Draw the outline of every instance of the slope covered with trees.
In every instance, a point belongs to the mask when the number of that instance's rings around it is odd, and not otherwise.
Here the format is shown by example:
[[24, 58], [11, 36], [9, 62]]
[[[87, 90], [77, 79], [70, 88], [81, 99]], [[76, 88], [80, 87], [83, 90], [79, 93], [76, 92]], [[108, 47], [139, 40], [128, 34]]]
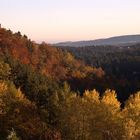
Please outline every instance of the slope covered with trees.
[[12, 31], [4, 29], [5, 28], [0, 28], [0, 53], [6, 57], [10, 56], [24, 64], [27, 64], [31, 66], [38, 71], [42, 72], [41, 73], [59, 80], [62, 79], [66, 79], [72, 77], [80, 76], [81, 77], [86, 77], [87, 74], [94, 73], [96, 74], [97, 71], [96, 68], [86, 66], [83, 62], [76, 60], [71, 54], [66, 51], [63, 51], [60, 49], [55, 48], [43, 42], [42, 44], [37, 44], [28, 39], [26, 35], [22, 36], [20, 32], [14, 33], [12, 33]]
[[[133, 93], [139, 90], [140, 88], [140, 44], [134, 44], [136, 45], [116, 46], [103, 46], [81, 47], [77, 48], [73, 47], [66, 47], [65, 49], [69, 51], [78, 59], [82, 60], [87, 64], [91, 66], [101, 67], [105, 72], [106, 74], [104, 78], [105, 80], [102, 84], [107, 88], [115, 89], [117, 91], [119, 98], [120, 101], [124, 101], [125, 100], [129, 97], [130, 93]], [[104, 89], [103, 85], [102, 87], [100, 87], [100, 89]]]
[[130, 96], [128, 100], [125, 103], [124, 108], [121, 108], [121, 104], [117, 98], [117, 93], [113, 90], [107, 90], [100, 92], [92, 89], [106, 89], [105, 72], [100, 68], [91, 67], [76, 59], [69, 53], [64, 50], [58, 49], [44, 43], [40, 44], [37, 44], [29, 40], [25, 35], [23, 36], [19, 33], [13, 33], [9, 30], [1, 28], [0, 31], [0, 140], [78, 140], [140, 140], [140, 92], [135, 92], [136, 94]]

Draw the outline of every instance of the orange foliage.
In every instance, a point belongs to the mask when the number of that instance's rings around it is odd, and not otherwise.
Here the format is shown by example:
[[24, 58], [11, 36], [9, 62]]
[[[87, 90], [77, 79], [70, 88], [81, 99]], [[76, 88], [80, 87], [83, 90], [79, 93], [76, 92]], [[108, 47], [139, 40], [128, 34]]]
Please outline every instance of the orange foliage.
[[14, 34], [9, 30], [5, 30], [7, 29], [0, 28], [0, 53], [5, 55], [7, 51], [11, 56], [25, 64], [29, 64], [35, 69], [48, 76], [52, 77], [56, 79], [67, 79], [72, 77], [79, 78], [83, 78], [87, 76], [88, 75], [93, 74], [97, 76], [97, 77], [101, 77], [105, 74], [104, 73], [102, 69], [98, 69], [88, 66], [87, 66], [82, 62], [78, 60], [77, 60], [69, 53], [60, 49], [54, 47], [45, 43], [39, 44], [34, 43], [36, 42], [32, 42], [24, 35], [23, 37], [20, 33], [20, 32]]

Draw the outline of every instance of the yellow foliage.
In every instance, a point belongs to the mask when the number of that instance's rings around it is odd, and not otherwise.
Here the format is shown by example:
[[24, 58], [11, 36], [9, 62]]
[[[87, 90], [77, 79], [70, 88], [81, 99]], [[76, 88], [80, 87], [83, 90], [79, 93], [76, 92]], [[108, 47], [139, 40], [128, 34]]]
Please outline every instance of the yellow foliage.
[[73, 61], [74, 59], [75, 58], [71, 55], [73, 54], [71, 54], [68, 52], [67, 52], [65, 57], [66, 57], [67, 62], [69, 62], [69, 63]]
[[25, 98], [20, 89], [21, 88], [19, 88], [16, 93], [15, 96], [17, 98], [20, 100], [23, 100]]
[[139, 109], [139, 112], [138, 110], [139, 114], [140, 112], [139, 113], [140, 109], [140, 92], [136, 93], [135, 95], [131, 95], [128, 101], [127, 101], [125, 106], [130, 109], [130, 108], [135, 110], [138, 109]]
[[5, 110], [5, 106], [6, 106], [2, 99], [2, 97], [7, 89], [7, 85], [3, 82], [0, 82], [0, 115], [2, 115], [6, 113]]
[[72, 74], [73, 77], [80, 78], [85, 78], [86, 76], [86, 74], [81, 72], [82, 71], [76, 70], [78, 71], [73, 71]]
[[125, 121], [124, 127], [126, 131], [125, 132], [125, 136], [123, 136], [127, 139], [135, 140], [135, 136], [140, 132], [136, 129], [136, 122], [135, 122], [131, 119], [126, 119], [126, 123]]
[[0, 84], [0, 94], [1, 94], [7, 90], [7, 85], [5, 84], [6, 83], [1, 81]]
[[115, 107], [120, 108], [120, 103], [117, 99], [117, 95], [115, 91], [113, 90], [106, 90], [102, 99], [101, 102], [107, 105], [110, 105]]
[[92, 101], [93, 102], [99, 102], [97, 103], [101, 102], [99, 100], [99, 94], [95, 89], [91, 91], [87, 90], [86, 90], [84, 94], [84, 98], [85, 98]]

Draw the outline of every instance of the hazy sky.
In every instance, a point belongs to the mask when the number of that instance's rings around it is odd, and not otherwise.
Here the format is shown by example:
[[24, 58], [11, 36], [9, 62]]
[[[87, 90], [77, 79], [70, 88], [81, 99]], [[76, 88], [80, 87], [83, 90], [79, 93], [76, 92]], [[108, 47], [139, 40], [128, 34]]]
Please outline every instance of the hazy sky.
[[119, 35], [134, 34], [140, 34], [140, 0], [0, 0], [0, 22], [4, 27], [9, 28], [15, 32], [19, 30], [24, 34], [28, 35], [32, 40], [38, 41], [55, 42], [64, 41], [87, 40], [107, 37]]

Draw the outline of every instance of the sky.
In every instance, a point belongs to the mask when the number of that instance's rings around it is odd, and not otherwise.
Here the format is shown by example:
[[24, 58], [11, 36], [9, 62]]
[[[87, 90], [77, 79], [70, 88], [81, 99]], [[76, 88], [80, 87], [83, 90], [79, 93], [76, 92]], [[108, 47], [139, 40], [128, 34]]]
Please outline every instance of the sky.
[[140, 34], [140, 0], [0, 0], [0, 22], [2, 26], [8, 29], [10, 28], [13, 32], [21, 31], [22, 34], [26, 34], [28, 37], [37, 42], [41, 42], [44, 41], [49, 43], [53, 43], [67, 41], [90, 40], [101, 38], [104, 38], [121, 35]]

